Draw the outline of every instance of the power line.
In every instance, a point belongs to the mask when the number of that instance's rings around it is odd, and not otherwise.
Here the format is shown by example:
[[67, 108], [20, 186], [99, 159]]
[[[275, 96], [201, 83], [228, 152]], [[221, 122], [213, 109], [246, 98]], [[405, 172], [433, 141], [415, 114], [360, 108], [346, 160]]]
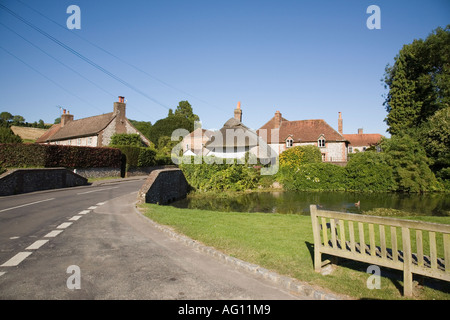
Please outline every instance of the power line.
[[71, 53], [75, 55], [86, 62], [102, 72], [136, 92], [159, 105], [167, 109], [171, 109], [165, 105], [157, 100], [151, 97], [144, 92], [112, 73], [107, 70], [96, 63], [57, 39], [46, 32], [25, 19], [19, 15], [2, 4], [0, 4], [0, 7], [15, 17], [43, 35], [57, 44]]
[[0, 48], [10, 55], [24, 64], [31, 69], [45, 78], [63, 90], [71, 95], [95, 108], [97, 107], [95, 106], [89, 102], [73, 93], [62, 86], [58, 83], [41, 72], [33, 67], [29, 64], [17, 56], [6, 49], [4, 47], [0, 46]]
[[0, 21], [0, 25], [1, 25], [6, 28], [10, 31], [42, 52], [62, 65], [78, 75], [92, 84], [104, 92], [114, 97], [117, 96], [103, 88], [91, 80], [81, 74], [77, 71], [71, 67], [67, 65], [55, 57], [44, 50], [18, 33], [1, 22]]
[[[76, 33], [71, 32], [71, 34], [86, 42], [100, 50], [134, 69], [142, 73], [159, 82], [172, 89], [180, 92], [208, 105], [212, 106], [218, 109], [224, 113], [224, 110], [206, 101], [191, 94], [168, 83], [156, 77], [144, 70], [140, 68], [135, 65], [128, 62], [107, 50], [103, 48], [89, 40]], [[27, 7], [49, 21], [68, 32], [70, 32], [66, 26], [62, 25], [56, 21], [45, 15], [36, 9], [25, 3], [20, 0], [15, 0], [18, 2]]]

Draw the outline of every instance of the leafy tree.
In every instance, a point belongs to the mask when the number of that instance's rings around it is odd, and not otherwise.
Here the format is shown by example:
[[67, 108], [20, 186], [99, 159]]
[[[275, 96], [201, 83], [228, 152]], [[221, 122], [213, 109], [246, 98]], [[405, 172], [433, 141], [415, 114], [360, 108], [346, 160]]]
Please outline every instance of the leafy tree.
[[424, 126], [421, 135], [424, 146], [428, 156], [429, 157], [434, 160], [431, 167], [438, 177], [444, 180], [450, 180], [450, 106], [436, 112]]
[[[193, 109], [189, 102], [187, 101], [180, 101], [175, 111], [174, 115], [177, 116], [183, 117], [193, 123], [196, 121], [199, 121], [199, 116], [193, 113]], [[170, 117], [170, 112], [169, 115]]]
[[142, 121], [130, 120], [130, 121], [136, 129], [140, 132], [147, 138], [150, 140], [150, 132], [152, 125], [152, 123], [150, 122]]
[[23, 117], [19, 115], [14, 115], [12, 120], [12, 124], [18, 126], [23, 125], [25, 121], [24, 117]]
[[396, 135], [388, 139], [383, 139], [381, 146], [386, 155], [386, 161], [392, 169], [397, 191], [410, 192], [417, 192], [434, 191], [439, 189], [439, 185], [434, 174], [429, 167], [431, 161], [426, 155], [425, 151], [421, 144], [413, 138], [407, 135]]
[[360, 191], [392, 191], [396, 189], [392, 168], [388, 165], [386, 158], [386, 154], [382, 153], [366, 151], [367, 152], [362, 152], [353, 154], [345, 168], [347, 173], [347, 190]]
[[385, 120], [389, 127], [388, 131], [393, 135], [402, 133], [417, 134], [417, 129], [425, 123], [438, 111], [450, 105], [450, 25], [444, 29], [438, 28], [434, 31], [424, 40], [415, 40], [410, 44], [403, 46], [396, 58], [393, 66], [387, 66], [385, 71], [385, 87], [390, 89], [384, 103], [388, 115]]
[[8, 126], [11, 121], [13, 117], [13, 115], [11, 113], [7, 112], [1, 112], [0, 115], [0, 125], [3, 126]]
[[21, 143], [22, 141], [22, 139], [17, 135], [8, 127], [0, 127], [0, 143]]
[[194, 124], [190, 122], [187, 118], [179, 116], [173, 115], [157, 121], [155, 123], [150, 130], [149, 139], [155, 143], [157, 148], [159, 148], [159, 141], [160, 137], [166, 136], [167, 137], [171, 137], [173, 132], [177, 129], [185, 129], [190, 132], [192, 132], [194, 128]]

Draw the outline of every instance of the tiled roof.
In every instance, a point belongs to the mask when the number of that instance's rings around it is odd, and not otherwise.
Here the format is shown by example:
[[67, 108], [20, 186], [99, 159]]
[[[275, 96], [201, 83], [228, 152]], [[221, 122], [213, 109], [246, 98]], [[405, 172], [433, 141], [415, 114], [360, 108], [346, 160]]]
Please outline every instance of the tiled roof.
[[77, 137], [90, 136], [97, 134], [101, 131], [113, 120], [116, 115], [113, 113], [109, 113], [101, 115], [95, 116], [77, 120], [73, 120], [65, 124], [62, 128], [61, 124], [55, 125], [50, 128], [44, 135], [39, 138], [37, 142], [55, 141], [68, 139]]
[[344, 138], [348, 140], [350, 143], [349, 145], [356, 147], [357, 146], [370, 146], [378, 144], [383, 136], [380, 134], [343, 134]]
[[47, 141], [52, 136], [57, 132], [60, 130], [61, 124], [55, 124], [47, 130], [43, 135], [36, 140], [36, 143], [43, 143]]
[[[323, 135], [326, 141], [346, 141], [345, 137], [344, 137], [329, 125], [325, 121], [321, 119], [308, 120], [288, 121], [284, 119], [281, 123], [279, 129], [273, 129], [275, 122], [273, 117], [271, 120], [261, 127], [258, 131], [260, 133], [262, 128], [267, 130], [267, 143], [284, 143], [288, 137], [292, 138], [294, 143], [309, 142], [314, 142], [318, 140], [321, 135]], [[278, 141], [272, 141], [272, 135], [275, 139], [278, 133]], [[262, 137], [265, 136], [261, 133]], [[273, 135], [271, 130], [273, 130]]]

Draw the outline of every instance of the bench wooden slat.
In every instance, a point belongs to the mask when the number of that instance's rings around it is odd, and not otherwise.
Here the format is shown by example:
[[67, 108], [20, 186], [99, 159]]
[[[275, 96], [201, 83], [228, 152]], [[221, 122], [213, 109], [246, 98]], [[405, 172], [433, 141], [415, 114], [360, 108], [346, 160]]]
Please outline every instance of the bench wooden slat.
[[369, 230], [370, 248], [370, 252], [371, 256], [375, 256], [376, 254], [375, 236], [374, 230], [374, 226], [373, 224], [369, 224]]
[[334, 219], [330, 219], [330, 228], [332, 241], [332, 245], [335, 249], [337, 247], [336, 236], [336, 224]]
[[445, 271], [448, 273], [450, 273], [450, 234], [444, 234], [443, 238], [444, 246], [444, 253], [445, 267]]
[[365, 253], [365, 247], [366, 249], [365, 241], [364, 230], [364, 226], [362, 222], [359, 222], [358, 225], [359, 235], [360, 241], [360, 245], [361, 249], [360, 253], [364, 255]]
[[356, 252], [355, 247], [355, 241], [354, 228], [353, 221], [348, 221], [349, 230], [350, 242], [350, 249], [352, 253], [354, 253]]
[[404, 272], [403, 276], [404, 280], [404, 295], [411, 296], [412, 294], [413, 287], [411, 267], [412, 263], [412, 258], [410, 232], [409, 228], [405, 227], [402, 227], [402, 242], [403, 248]]
[[419, 226], [420, 229], [443, 233], [450, 233], [450, 225], [441, 224], [429, 222], [402, 219], [387, 217], [371, 216], [367, 215], [347, 213], [324, 210], [320, 210], [320, 216], [323, 217], [338, 219], [351, 220], [366, 223], [380, 224], [389, 226], [402, 227], [406, 227], [411, 229], [415, 229]]
[[324, 246], [329, 246], [328, 241], [328, 234], [327, 227], [326, 218], [323, 217], [321, 218], [322, 224], [323, 240]]
[[381, 254], [382, 259], [386, 259], [387, 257], [386, 245], [385, 228], [383, 225], [379, 225], [380, 238]]
[[437, 259], [436, 240], [436, 233], [434, 232], [429, 232], [430, 253], [431, 267], [431, 269], [436, 270], [437, 268]]
[[418, 266], [423, 266], [424, 264], [423, 242], [423, 237], [422, 232], [421, 230], [416, 230], [416, 236], [417, 254], [417, 260]]
[[397, 235], [397, 228], [395, 227], [390, 227], [391, 233], [391, 239], [392, 257], [394, 262], [398, 261], [398, 254]]
[[343, 220], [339, 220], [339, 230], [341, 243], [347, 243], [346, 239], [345, 230], [345, 224], [344, 226], [345, 221]]

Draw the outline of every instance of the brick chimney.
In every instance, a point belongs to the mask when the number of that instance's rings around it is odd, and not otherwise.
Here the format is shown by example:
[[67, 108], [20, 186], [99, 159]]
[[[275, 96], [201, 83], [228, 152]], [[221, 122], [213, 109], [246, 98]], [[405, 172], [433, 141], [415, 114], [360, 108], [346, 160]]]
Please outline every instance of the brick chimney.
[[61, 127], [63, 127], [68, 123], [74, 119], [74, 116], [67, 111], [67, 113], [66, 114], [66, 109], [63, 109], [63, 114], [61, 116], [61, 123], [60, 121]]
[[282, 116], [280, 112], [281, 111], [276, 111], [275, 114], [274, 128], [276, 129], [280, 127], [281, 125], [282, 120]]
[[361, 134], [362, 136], [363, 132], [363, 128], [359, 128], [358, 130], [358, 134]]
[[114, 102], [114, 113], [116, 117], [115, 124], [115, 133], [127, 133], [126, 122], [126, 105], [124, 101], [124, 97], [122, 96], [117, 97], [119, 98], [118, 102]]
[[239, 101], [237, 105], [237, 107], [234, 111], [234, 118], [240, 122], [242, 122], [242, 117], [241, 102]]
[[125, 120], [126, 109], [126, 105], [124, 101], [124, 97], [122, 96], [118, 96], [119, 100], [118, 102], [114, 102], [114, 114], [116, 114], [121, 120]]
[[341, 134], [343, 134], [343, 121], [341, 112], [339, 112], [338, 125], [338, 132]]

